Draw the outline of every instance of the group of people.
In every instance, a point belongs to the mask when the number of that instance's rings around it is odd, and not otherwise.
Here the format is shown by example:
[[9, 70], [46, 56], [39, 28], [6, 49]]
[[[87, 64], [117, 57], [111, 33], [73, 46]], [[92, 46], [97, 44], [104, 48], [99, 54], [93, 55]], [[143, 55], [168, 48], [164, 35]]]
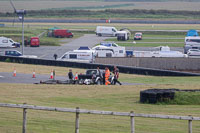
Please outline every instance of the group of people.
[[[97, 69], [100, 79], [103, 84], [108, 85], [112, 83], [109, 81], [109, 79], [111, 74], [109, 68], [107, 67], [105, 67], [105, 73], [102, 73], [99, 68], [98, 66]], [[114, 86], [117, 82], [119, 85], [122, 85], [118, 79], [119, 77], [119, 70], [115, 65], [113, 71], [114, 77], [113, 82]], [[74, 79], [73, 72], [72, 74], [72, 69], [70, 69], [68, 75], [69, 79], [72, 80]]]
[[[97, 69], [99, 72], [100, 77], [103, 81], [103, 84], [108, 85], [112, 83], [109, 81], [109, 79], [111, 74], [109, 68], [107, 67], [105, 67], [105, 73], [102, 74], [98, 66]], [[119, 77], [119, 70], [115, 65], [113, 71], [114, 77], [113, 82], [114, 86], [117, 82], [119, 85], [122, 85], [118, 79]], [[102, 75], [104, 76], [101, 76]]]

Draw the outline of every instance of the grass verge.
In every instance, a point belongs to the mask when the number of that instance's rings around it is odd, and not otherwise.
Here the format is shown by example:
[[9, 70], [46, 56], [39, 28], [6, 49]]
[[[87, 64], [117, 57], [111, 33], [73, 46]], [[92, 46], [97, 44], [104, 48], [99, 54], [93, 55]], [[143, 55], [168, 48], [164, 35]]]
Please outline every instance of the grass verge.
[[[145, 83], [144, 85], [122, 86], [100, 86], [58, 85], [45, 85], [23, 84], [14, 84], [0, 83], [0, 103], [13, 103], [20, 104], [24, 103], [41, 106], [72, 108], [79, 107], [82, 109], [101, 110], [126, 112], [133, 111], [136, 113], [163, 114], [170, 115], [185, 115], [200, 116], [200, 109], [199, 105], [167, 105], [139, 104], [139, 95], [141, 90], [153, 88], [162, 88], [195, 89], [199, 89], [199, 77], [164, 77], [146, 76], [120, 73], [120, 81], [138, 83]], [[28, 111], [27, 118], [27, 132], [36, 132], [49, 133], [57, 132], [61, 133], [68, 132], [74, 132], [75, 114], [69, 113], [26, 110]], [[130, 117], [125, 117], [94, 115], [80, 114], [80, 129], [82, 133], [103, 133], [130, 132]], [[187, 121], [153, 119], [137, 118], [135, 119], [136, 127], [136, 132], [143, 133], [153, 133], [157, 132], [162, 133], [170, 133], [172, 132], [181, 133], [187, 130]], [[0, 132], [21, 132], [22, 120], [22, 110], [18, 109], [0, 108]], [[31, 73], [34, 68], [38, 74], [49, 74], [52, 69], [56, 69], [56, 74], [61, 75], [65, 75], [69, 68], [65, 67], [42, 66], [38, 65], [31, 65], [8, 63], [0, 62], [0, 72], [12, 72], [14, 67], [16, 67], [18, 73]], [[200, 122], [193, 122], [193, 132], [198, 133], [200, 130], [199, 126]], [[84, 69], [73, 69], [73, 71], [84, 72]]]
[[175, 98], [172, 100], [170, 100], [166, 102], [164, 102], [164, 104], [168, 104], [181, 105], [200, 105], [200, 92], [175, 92]]

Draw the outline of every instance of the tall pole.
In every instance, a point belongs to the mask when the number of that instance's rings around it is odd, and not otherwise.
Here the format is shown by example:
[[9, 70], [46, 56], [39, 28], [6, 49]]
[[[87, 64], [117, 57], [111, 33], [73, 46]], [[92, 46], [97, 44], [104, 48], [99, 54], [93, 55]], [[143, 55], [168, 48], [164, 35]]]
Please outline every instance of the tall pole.
[[22, 16], [22, 55], [24, 55], [24, 13]]

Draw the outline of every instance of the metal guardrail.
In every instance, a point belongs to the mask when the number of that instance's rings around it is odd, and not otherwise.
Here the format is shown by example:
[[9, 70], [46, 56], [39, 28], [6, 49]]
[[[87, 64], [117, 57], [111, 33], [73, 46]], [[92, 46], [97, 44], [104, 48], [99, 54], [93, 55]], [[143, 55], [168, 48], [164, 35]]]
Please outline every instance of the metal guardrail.
[[[19, 63], [30, 64], [45, 65], [54, 66], [67, 67], [78, 68], [91, 69], [95, 69], [98, 67], [101, 69], [105, 69], [103, 68], [107, 67], [112, 71], [114, 67], [114, 65], [103, 64], [91, 63], [86, 63], [74, 62], [66, 61], [48, 60], [43, 59], [27, 58], [18, 57], [4, 56], [0, 56], [0, 61], [9, 62]], [[199, 73], [195, 73], [183, 72], [166, 70], [154, 69], [149, 68], [137, 67], [121, 66], [117, 65], [118, 68], [121, 73], [135, 74], [144, 75], [162, 76], [200, 76], [200, 74]]]
[[23, 104], [14, 104], [0, 103], [0, 107], [16, 108], [20, 108], [23, 109], [23, 124], [22, 133], [26, 133], [27, 109], [37, 110], [50, 111], [63, 112], [76, 113], [75, 128], [75, 133], [79, 133], [79, 126], [80, 120], [79, 118], [81, 113], [85, 114], [89, 114], [106, 115], [122, 116], [126, 116], [130, 117], [131, 133], [135, 133], [135, 121], [134, 117], [154, 118], [167, 119], [186, 120], [188, 120], [188, 133], [192, 133], [192, 121], [200, 121], [200, 117], [184, 116], [169, 115], [151, 114], [139, 114], [132, 112], [134, 111], [128, 112], [121, 112], [105, 111], [91, 110], [81, 109], [77, 107], [76, 109], [70, 108], [63, 108], [51, 107], [39, 106]]

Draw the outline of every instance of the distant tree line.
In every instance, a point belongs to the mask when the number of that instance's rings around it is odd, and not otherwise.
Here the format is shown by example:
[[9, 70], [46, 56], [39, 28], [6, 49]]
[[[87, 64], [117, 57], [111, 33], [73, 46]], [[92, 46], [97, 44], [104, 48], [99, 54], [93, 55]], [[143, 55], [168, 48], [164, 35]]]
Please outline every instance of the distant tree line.
[[[200, 17], [200, 11], [181, 11], [163, 10], [154, 10], [136, 9], [131, 10], [115, 9], [108, 9], [104, 10], [93, 11], [89, 10], [31, 10], [27, 11], [27, 16], [34, 17], [52, 17], [61, 16], [66, 17], [79, 16], [83, 16], [87, 15], [88, 16], [93, 15], [91, 16], [104, 15], [108, 15], [108, 14], [112, 16], [112, 14], [115, 15], [124, 15], [128, 16], [129, 14], [130, 16], [137, 15], [141, 15], [139, 14], [145, 15], [143, 14], [150, 15], [178, 15], [194, 17]], [[15, 15], [12, 13], [0, 13], [0, 17], [11, 17]]]

